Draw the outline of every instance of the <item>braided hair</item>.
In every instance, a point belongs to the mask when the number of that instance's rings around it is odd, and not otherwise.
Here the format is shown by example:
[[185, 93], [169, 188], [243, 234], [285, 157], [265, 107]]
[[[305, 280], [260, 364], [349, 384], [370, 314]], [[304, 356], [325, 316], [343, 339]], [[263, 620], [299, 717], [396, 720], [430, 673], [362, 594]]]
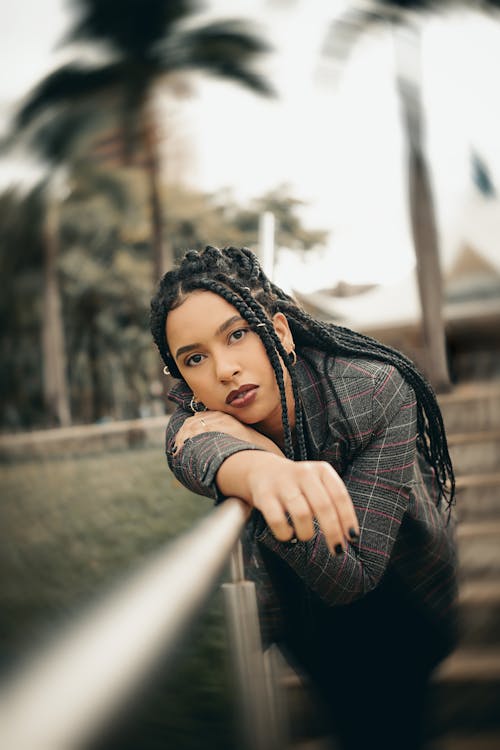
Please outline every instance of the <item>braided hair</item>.
[[296, 458], [288, 412], [281, 359], [289, 373], [296, 406], [296, 436], [299, 461], [308, 459], [297, 381], [292, 365], [292, 358], [285, 350], [274, 329], [271, 318], [277, 311], [286, 315], [295, 343], [350, 357], [372, 359], [393, 365], [413, 389], [417, 400], [417, 447], [434, 471], [439, 490], [438, 505], [444, 497], [449, 509], [454, 502], [455, 481], [441, 413], [433, 390], [411, 360], [399, 352], [369, 337], [346, 328], [314, 319], [298, 305], [296, 301], [268, 279], [254, 254], [246, 248], [227, 247], [222, 250], [208, 245], [203, 252], [188, 250], [178, 266], [165, 274], [151, 303], [151, 331], [163, 361], [174, 378], [182, 378], [175, 361], [169, 350], [166, 335], [166, 319], [169, 311], [179, 306], [190, 292], [204, 290], [217, 294], [234, 307], [260, 337], [275, 373], [280, 395], [284, 433], [285, 453], [291, 459]]

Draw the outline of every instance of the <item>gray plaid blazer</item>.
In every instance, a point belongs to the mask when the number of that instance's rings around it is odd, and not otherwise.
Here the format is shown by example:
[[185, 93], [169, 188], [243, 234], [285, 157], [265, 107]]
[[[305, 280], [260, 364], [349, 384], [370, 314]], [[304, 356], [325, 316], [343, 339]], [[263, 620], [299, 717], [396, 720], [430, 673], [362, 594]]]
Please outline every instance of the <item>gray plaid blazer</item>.
[[[260, 513], [255, 510], [243, 536], [248, 576], [256, 582], [265, 643], [279, 636], [281, 615], [280, 607], [260, 551], [263, 545], [289, 565], [309, 590], [333, 607], [354, 602], [376, 588], [388, 571], [395, 575], [415, 605], [427, 619], [446, 630], [455, 619], [456, 593], [456, 554], [453, 517], [448, 523], [448, 509], [437, 507], [437, 491], [432, 470], [417, 450], [416, 399], [412, 389], [392, 365], [371, 360], [336, 357], [310, 347], [298, 351], [296, 370], [303, 412], [309, 460], [327, 460], [342, 477], [354, 504], [361, 531], [359, 543], [347, 544], [346, 553], [340, 556], [331, 555], [318, 524], [314, 537], [307, 542], [285, 543], [275, 539]], [[189, 403], [192, 393], [183, 381], [176, 386], [169, 396], [178, 406], [167, 425], [166, 450], [169, 466], [181, 483], [194, 492], [221, 501], [214, 479], [222, 462], [236, 451], [260, 448], [223, 433], [209, 432], [187, 440], [180, 451], [174, 452], [176, 432], [191, 413]]]

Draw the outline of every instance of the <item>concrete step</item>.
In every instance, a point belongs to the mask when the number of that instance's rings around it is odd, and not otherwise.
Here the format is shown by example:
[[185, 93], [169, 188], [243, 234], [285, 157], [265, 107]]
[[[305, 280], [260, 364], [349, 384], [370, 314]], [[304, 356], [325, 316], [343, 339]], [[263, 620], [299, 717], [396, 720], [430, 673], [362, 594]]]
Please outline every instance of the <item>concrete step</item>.
[[500, 520], [485, 520], [475, 522], [459, 523], [457, 527], [457, 539], [459, 563], [459, 572], [462, 581], [472, 580], [480, 577], [490, 579], [500, 579]]
[[301, 740], [292, 743], [288, 746], [287, 750], [332, 750], [332, 743], [326, 739], [321, 737], [311, 739]]
[[456, 487], [456, 515], [459, 521], [464, 522], [491, 519], [500, 519], [500, 471], [491, 473], [469, 474], [462, 476], [457, 476]]
[[451, 733], [426, 744], [425, 750], [500, 750], [500, 732], [482, 732], [477, 730], [460, 735], [455, 733]]
[[[451, 734], [425, 744], [425, 750], [500, 750], [500, 732], [486, 733], [473, 732], [461, 735]], [[289, 746], [288, 750], [336, 750], [336, 745], [325, 738], [315, 738], [294, 743]]]
[[428, 727], [430, 737], [439, 737], [453, 732], [460, 734], [473, 731], [480, 727], [482, 731], [500, 733], [500, 649], [479, 648], [459, 649], [440, 665], [434, 676], [429, 703]]
[[457, 385], [451, 393], [440, 395], [438, 399], [448, 434], [500, 428], [500, 381], [492, 381], [483, 383], [468, 383]]
[[[425, 750], [500, 750], [500, 732], [488, 733], [473, 732], [461, 735], [451, 734], [425, 744]], [[297, 742], [289, 745], [287, 750], [340, 750], [339, 745], [325, 738], [321, 737]]]
[[[452, 749], [451, 737], [462, 737], [468, 743], [474, 732], [480, 731], [486, 749], [493, 737], [500, 735], [500, 649], [484, 648], [477, 647], [458, 650], [440, 665], [433, 678], [430, 691], [426, 734], [430, 748]], [[289, 673], [284, 677], [282, 683], [286, 693], [290, 719], [290, 736], [296, 743], [315, 740], [325, 742], [325, 727], [312, 697], [307, 692], [304, 681], [291, 669]], [[464, 750], [470, 746], [464, 743]]]
[[500, 429], [495, 429], [472, 432], [453, 433], [448, 435], [448, 444], [455, 471], [458, 476], [469, 474], [497, 473], [500, 466]]
[[495, 580], [489, 580], [467, 581], [460, 586], [459, 603], [460, 648], [464, 648], [493, 646], [500, 649], [500, 577]]

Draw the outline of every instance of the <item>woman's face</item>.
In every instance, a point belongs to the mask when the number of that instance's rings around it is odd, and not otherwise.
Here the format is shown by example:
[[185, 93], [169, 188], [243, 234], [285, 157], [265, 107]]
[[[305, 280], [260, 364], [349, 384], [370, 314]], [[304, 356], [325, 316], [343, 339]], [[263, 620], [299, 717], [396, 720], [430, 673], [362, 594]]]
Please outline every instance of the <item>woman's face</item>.
[[[260, 428], [264, 432], [275, 432], [276, 428], [281, 426], [281, 405], [279, 391], [274, 372], [260, 338], [232, 305], [217, 295], [207, 291], [196, 291], [189, 294], [180, 306], [169, 312], [166, 324], [166, 333], [169, 349], [176, 362], [180, 372], [198, 400], [211, 410], [224, 412], [233, 416], [241, 422]], [[273, 317], [273, 325], [286, 351], [290, 351], [293, 346], [293, 341], [286, 317], [280, 312]], [[288, 374], [284, 368], [285, 382], [289, 411], [293, 412], [293, 398], [289, 401], [290, 386]]]

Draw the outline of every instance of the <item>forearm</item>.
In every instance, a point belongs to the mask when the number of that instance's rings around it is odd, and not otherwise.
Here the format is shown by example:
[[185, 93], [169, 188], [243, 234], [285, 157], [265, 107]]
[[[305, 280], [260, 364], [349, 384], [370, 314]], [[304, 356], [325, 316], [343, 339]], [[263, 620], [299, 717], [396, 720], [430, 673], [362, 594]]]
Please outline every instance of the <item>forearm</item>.
[[300, 539], [309, 539], [314, 535], [313, 519], [316, 518], [324, 531], [331, 549], [341, 548], [345, 535], [356, 536], [357, 520], [350, 497], [341, 479], [331, 466], [324, 462], [295, 462], [285, 457], [280, 449], [271, 439], [226, 414], [218, 412], [204, 412], [185, 419], [181, 426], [172, 425], [167, 442], [167, 452], [169, 463], [177, 478], [191, 490], [200, 494], [208, 494], [218, 501], [230, 496], [238, 497], [261, 512], [276, 540], [287, 541], [295, 534]]
[[243, 424], [225, 414], [213, 412], [205, 412], [192, 416], [179, 408], [169, 420], [166, 437], [166, 453], [170, 468], [178, 480], [194, 493], [211, 497], [219, 502], [225, 497], [216, 484], [216, 476], [222, 464], [232, 455], [242, 451], [246, 454], [268, 452], [275, 453], [277, 457], [283, 454], [274, 442], [251, 427]]
[[235, 496], [252, 505], [254, 501], [254, 477], [259, 473], [263, 474], [275, 471], [281, 467], [283, 461], [288, 461], [277, 446], [269, 440], [276, 450], [272, 452], [268, 450], [264, 451], [241, 451], [230, 456], [222, 463], [216, 475], [216, 483], [219, 490], [224, 496]]

